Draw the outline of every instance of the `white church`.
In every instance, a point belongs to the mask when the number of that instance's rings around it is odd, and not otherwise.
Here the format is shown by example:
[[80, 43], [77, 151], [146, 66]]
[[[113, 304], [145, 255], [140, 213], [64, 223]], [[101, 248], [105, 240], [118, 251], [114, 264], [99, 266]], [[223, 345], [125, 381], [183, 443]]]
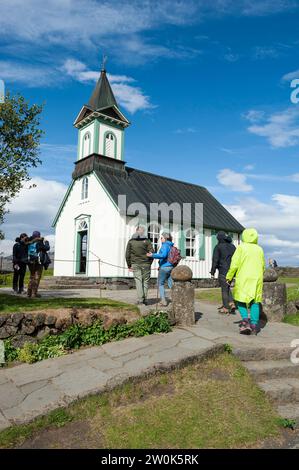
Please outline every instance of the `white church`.
[[[88, 104], [83, 106], [73, 125], [78, 129], [78, 144], [77, 159], [70, 184], [53, 223], [56, 230], [54, 276], [122, 278], [132, 277], [125, 264], [125, 248], [135, 229], [136, 224], [141, 223], [145, 226], [154, 249], [158, 250], [161, 231], [167, 230], [172, 233], [174, 244], [180, 248], [183, 259], [180, 263], [187, 265], [192, 269], [194, 278], [200, 279], [210, 277], [213, 249], [217, 242], [216, 235], [220, 229], [231, 235], [235, 244], [238, 244], [243, 227], [204, 187], [169, 178], [129, 167], [125, 164], [125, 132], [130, 123], [119, 108], [108, 80], [105, 69], [103, 69]], [[190, 227], [185, 227], [173, 217], [163, 221], [163, 214], [159, 214], [155, 221], [147, 213], [134, 213], [128, 208], [137, 207], [141, 204], [147, 209], [153, 204], [202, 204], [202, 222], [203, 228], [200, 233], [195, 229], [195, 213], [191, 210]], [[157, 277], [156, 260], [152, 265], [152, 276]], [[119, 196], [126, 199], [126, 207], [120, 207]]]

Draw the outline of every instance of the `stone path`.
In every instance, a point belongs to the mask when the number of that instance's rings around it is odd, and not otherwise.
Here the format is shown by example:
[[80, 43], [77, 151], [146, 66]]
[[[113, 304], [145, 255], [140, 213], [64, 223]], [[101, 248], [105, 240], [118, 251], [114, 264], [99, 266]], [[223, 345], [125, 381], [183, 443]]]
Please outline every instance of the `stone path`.
[[[131, 378], [161, 369], [169, 368], [179, 363], [199, 357], [204, 357], [222, 349], [224, 344], [230, 344], [235, 354], [240, 358], [262, 386], [278, 404], [283, 397], [283, 406], [293, 405], [295, 401], [299, 401], [299, 369], [290, 362], [290, 354], [293, 350], [290, 345], [291, 341], [299, 337], [299, 328], [280, 323], [267, 324], [257, 337], [249, 337], [238, 335], [238, 315], [224, 316], [218, 315], [216, 306], [202, 302], [196, 302], [196, 314], [197, 322], [195, 326], [176, 328], [171, 333], [153, 335], [141, 338], [132, 338], [98, 347], [89, 348], [61, 357], [47, 360], [31, 365], [24, 364], [8, 369], [0, 369], [0, 430], [16, 423], [25, 423], [60, 406], [64, 406], [81, 397], [106, 390]], [[98, 290], [89, 291], [79, 290], [65, 291], [42, 292], [42, 296], [67, 297], [96, 297], [100, 295]], [[135, 298], [135, 291], [107, 291], [102, 293], [107, 297], [132, 303]], [[154, 299], [152, 305], [142, 308], [144, 312], [154, 307]], [[150, 297], [155, 299], [155, 291], [150, 291]], [[293, 414], [295, 409], [289, 410]], [[285, 407], [284, 414], [288, 411]]]

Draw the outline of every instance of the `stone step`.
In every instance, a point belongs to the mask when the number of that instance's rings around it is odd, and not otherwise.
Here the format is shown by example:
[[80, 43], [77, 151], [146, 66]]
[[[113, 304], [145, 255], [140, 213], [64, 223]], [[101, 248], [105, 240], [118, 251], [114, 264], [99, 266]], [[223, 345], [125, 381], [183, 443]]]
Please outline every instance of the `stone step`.
[[279, 360], [273, 360], [255, 361], [251, 361], [243, 362], [243, 364], [247, 369], [256, 379], [260, 381], [268, 379], [283, 378], [288, 377], [299, 378], [299, 364], [295, 365], [288, 359], [283, 359]]
[[265, 392], [274, 403], [281, 404], [293, 404], [297, 403], [299, 405], [299, 378], [283, 378], [281, 379], [270, 379], [258, 382], [258, 386]]
[[296, 425], [299, 425], [299, 403], [293, 404], [277, 405], [277, 410], [279, 414], [282, 418], [291, 419], [296, 421]]
[[52, 284], [54, 285], [43, 285], [41, 282], [40, 288], [43, 289], [59, 290], [68, 289], [77, 289], [81, 288], [88, 289], [99, 289], [100, 287], [99, 285], [93, 284], [68, 284], [64, 285], [62, 284], [58, 285]]
[[255, 346], [246, 347], [245, 345], [241, 347], [237, 346], [233, 347], [233, 354], [237, 357], [242, 361], [247, 363], [248, 362], [265, 361], [272, 360], [276, 361], [284, 359], [290, 359], [290, 355], [295, 350], [287, 344], [282, 344], [280, 345], [267, 345], [266, 347], [262, 346]]

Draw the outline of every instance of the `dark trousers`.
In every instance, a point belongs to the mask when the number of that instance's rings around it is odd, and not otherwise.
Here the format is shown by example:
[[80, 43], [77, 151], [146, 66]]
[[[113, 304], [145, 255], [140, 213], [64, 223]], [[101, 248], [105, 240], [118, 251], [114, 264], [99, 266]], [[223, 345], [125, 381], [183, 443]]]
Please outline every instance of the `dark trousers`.
[[218, 280], [219, 278], [219, 284], [221, 288], [223, 306], [228, 309], [229, 308], [229, 304], [233, 302], [233, 299], [230, 287], [227, 283], [226, 280], [226, 276], [222, 274], [219, 274]]
[[30, 273], [30, 278], [28, 286], [27, 293], [28, 297], [35, 297], [37, 294], [38, 289], [43, 270], [43, 265], [36, 263], [31, 263], [28, 265]]
[[19, 269], [15, 269], [14, 267], [13, 282], [13, 290], [17, 291], [22, 292], [24, 288], [24, 279], [26, 271], [26, 263], [18, 263]]

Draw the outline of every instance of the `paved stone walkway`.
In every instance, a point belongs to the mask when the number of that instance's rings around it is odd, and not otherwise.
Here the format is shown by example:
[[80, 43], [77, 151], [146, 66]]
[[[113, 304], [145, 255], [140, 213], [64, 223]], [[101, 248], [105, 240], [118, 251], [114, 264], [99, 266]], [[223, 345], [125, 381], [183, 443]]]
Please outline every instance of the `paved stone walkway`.
[[[97, 347], [88, 348], [68, 355], [43, 361], [32, 365], [24, 364], [12, 368], [0, 370], [0, 429], [4, 429], [14, 423], [25, 423], [32, 419], [58, 407], [67, 405], [78, 398], [106, 390], [131, 378], [157, 370], [171, 367], [181, 362], [197, 357], [204, 357], [222, 349], [225, 343], [232, 345], [234, 351], [242, 360], [261, 359], [287, 359], [292, 351], [290, 344], [292, 340], [299, 337], [299, 328], [280, 323], [267, 325], [257, 337], [240, 336], [238, 332], [239, 315], [224, 316], [218, 315], [216, 306], [201, 302], [196, 302], [196, 325], [192, 327], [174, 328], [173, 332], [166, 334], [159, 334], [138, 338], [131, 338]], [[42, 296], [67, 297], [96, 297], [100, 295], [98, 290], [88, 291], [81, 290], [63, 291], [42, 292]], [[135, 291], [103, 291], [103, 296], [132, 303], [135, 298]], [[146, 311], [154, 307], [154, 299], [153, 304], [142, 309]], [[155, 299], [155, 292], [151, 291], [149, 296]]]

